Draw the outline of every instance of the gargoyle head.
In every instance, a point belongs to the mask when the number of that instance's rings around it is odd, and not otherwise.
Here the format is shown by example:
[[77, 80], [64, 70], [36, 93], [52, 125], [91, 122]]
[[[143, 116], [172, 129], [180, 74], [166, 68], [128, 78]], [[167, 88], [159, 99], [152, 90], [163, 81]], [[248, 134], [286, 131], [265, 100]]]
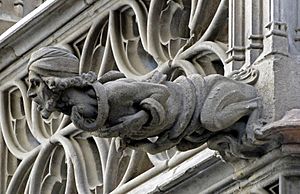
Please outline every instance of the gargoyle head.
[[30, 60], [28, 64], [29, 77], [29, 87], [27, 93], [28, 97], [32, 98], [32, 100], [38, 104], [38, 110], [41, 111], [43, 118], [48, 118], [54, 110], [55, 112], [56, 102], [60, 95], [60, 92], [52, 87], [54, 79], [65, 79], [71, 77], [78, 76], [79, 68], [79, 59], [68, 50], [56, 47], [44, 47], [32, 53]]

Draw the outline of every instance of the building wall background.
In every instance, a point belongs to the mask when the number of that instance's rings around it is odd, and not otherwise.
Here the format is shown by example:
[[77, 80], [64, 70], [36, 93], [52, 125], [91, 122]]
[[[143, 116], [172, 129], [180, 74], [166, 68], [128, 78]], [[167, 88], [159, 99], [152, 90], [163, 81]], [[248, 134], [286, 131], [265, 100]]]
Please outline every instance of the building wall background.
[[[280, 134], [292, 134], [295, 139], [283, 141], [272, 139], [280, 144], [264, 156], [249, 160], [240, 160], [233, 164], [223, 162], [215, 151], [209, 150], [204, 146], [188, 152], [180, 153], [173, 149], [154, 156], [130, 150], [121, 153], [117, 151], [115, 139], [100, 139], [78, 131], [64, 115], [55, 115], [48, 120], [43, 120], [35, 110], [37, 106], [26, 97], [27, 75], [26, 65], [31, 53], [41, 47], [51, 45], [63, 47], [73, 51], [80, 59], [80, 72], [91, 70], [97, 72], [99, 76], [111, 69], [116, 69], [122, 72], [128, 77], [140, 79], [148, 72], [157, 68], [162, 71], [169, 61], [178, 60], [190, 61], [187, 65], [181, 63], [171, 71], [170, 80], [182, 74], [198, 73], [204, 75], [216, 73], [228, 75], [234, 71], [251, 67], [259, 71], [258, 77], [250, 73], [246, 79], [255, 79], [255, 85], [263, 99], [263, 114], [264, 122], [269, 124], [279, 120], [291, 109], [298, 109], [300, 104], [299, 77], [299, 44], [300, 0], [242, 0], [226, 0], [202, 1], [186, 0], [178, 1], [142, 0], [138, 1], [78, 0], [48, 0], [7, 31], [0, 35], [0, 116], [1, 120], [0, 151], [1, 158], [0, 165], [1, 174], [0, 193], [145, 193], [247, 193], [262, 193], [266, 192], [297, 193], [299, 182], [298, 172], [299, 166], [297, 162], [299, 154], [297, 124]], [[13, 1], [2, 0], [0, 8], [0, 32], [19, 20], [42, 2], [38, 1]], [[291, 126], [288, 119], [284, 126]], [[298, 123], [298, 115], [293, 119]]]
[[18, 21], [23, 17], [25, 16], [34, 9], [38, 7], [38, 6], [45, 1], [41, 0], [1, 0], [0, 5], [0, 33], [2, 33]]

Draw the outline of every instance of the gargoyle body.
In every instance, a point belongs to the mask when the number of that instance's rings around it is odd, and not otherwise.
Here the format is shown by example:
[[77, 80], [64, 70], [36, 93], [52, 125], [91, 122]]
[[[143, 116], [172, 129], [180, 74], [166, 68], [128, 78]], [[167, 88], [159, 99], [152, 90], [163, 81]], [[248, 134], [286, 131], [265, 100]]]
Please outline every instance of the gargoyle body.
[[[200, 75], [181, 76], [173, 81], [167, 81], [164, 75], [157, 71], [152, 73], [147, 80], [139, 81], [127, 78], [120, 72], [109, 72], [98, 79], [94, 73], [78, 74], [78, 59], [66, 50], [51, 47], [47, 47], [37, 51], [33, 54], [29, 63], [29, 77], [30, 85], [27, 94], [38, 104], [38, 108], [46, 119], [55, 110], [71, 116], [72, 122], [80, 129], [91, 132], [95, 135], [106, 138], [113, 137], [119, 137], [122, 141], [124, 146], [141, 149], [153, 154], [169, 149], [175, 146], [180, 150], [186, 150], [194, 148], [204, 143], [214, 134], [228, 129], [243, 117], [249, 116], [258, 105], [257, 93], [254, 87], [220, 75], [210, 75], [204, 77]], [[61, 66], [67, 67], [61, 70]]]

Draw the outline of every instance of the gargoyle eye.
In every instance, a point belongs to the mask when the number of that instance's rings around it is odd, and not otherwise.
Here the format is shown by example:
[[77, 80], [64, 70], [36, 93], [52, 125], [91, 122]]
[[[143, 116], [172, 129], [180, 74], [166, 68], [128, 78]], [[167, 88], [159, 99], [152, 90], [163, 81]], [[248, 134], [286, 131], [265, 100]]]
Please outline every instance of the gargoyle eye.
[[41, 82], [37, 79], [34, 79], [30, 80], [32, 86], [36, 86], [39, 87], [40, 83]]
[[51, 79], [48, 79], [45, 81], [48, 86], [51, 90], [52, 87], [53, 89], [55, 85], [55, 81]]

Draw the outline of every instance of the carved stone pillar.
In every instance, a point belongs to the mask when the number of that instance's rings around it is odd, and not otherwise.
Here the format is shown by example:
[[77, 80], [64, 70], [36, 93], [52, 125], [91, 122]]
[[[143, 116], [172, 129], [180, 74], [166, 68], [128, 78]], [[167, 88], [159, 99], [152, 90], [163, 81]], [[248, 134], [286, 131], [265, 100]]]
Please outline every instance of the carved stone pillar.
[[289, 19], [296, 14], [291, 8], [295, 3], [276, 0], [271, 0], [269, 1], [264, 1], [263, 5], [264, 9], [263, 13], [264, 17], [262, 26], [265, 26], [264, 35], [264, 45], [262, 54], [256, 60], [253, 65], [259, 69], [262, 73], [256, 86], [264, 97], [264, 102], [265, 106], [264, 113], [266, 120], [271, 121], [280, 119], [285, 113], [285, 112], [294, 108], [298, 108], [300, 102], [298, 86], [300, 81], [297, 75], [300, 69], [299, 63], [297, 59], [298, 52], [295, 53], [294, 32], [293, 30], [286, 30], [290, 28], [292, 29], [295, 24], [295, 20]]
[[228, 25], [229, 29], [228, 36], [229, 36], [228, 45], [229, 49], [227, 50], [228, 58], [226, 61], [227, 64], [226, 67], [230, 71], [237, 70], [241, 68], [245, 61], [245, 38], [244, 40], [245, 32], [245, 1], [233, 0], [229, 0], [229, 18]]
[[284, 2], [280, 0], [269, 0], [269, 8], [268, 12], [269, 18], [269, 23], [266, 24], [267, 32], [265, 35], [266, 37], [265, 47], [266, 49], [266, 53], [287, 55], [288, 53], [287, 29], [288, 25], [283, 19], [283, 12], [289, 10], [284, 10], [283, 7]]
[[245, 32], [246, 44], [246, 57], [245, 61], [247, 65], [253, 64], [253, 63], [261, 53], [263, 48], [263, 29], [262, 31], [263, 25], [262, 17], [263, 15], [263, 4], [262, 6], [263, 1], [259, 0], [246, 0], [245, 3], [248, 6], [245, 10]]

